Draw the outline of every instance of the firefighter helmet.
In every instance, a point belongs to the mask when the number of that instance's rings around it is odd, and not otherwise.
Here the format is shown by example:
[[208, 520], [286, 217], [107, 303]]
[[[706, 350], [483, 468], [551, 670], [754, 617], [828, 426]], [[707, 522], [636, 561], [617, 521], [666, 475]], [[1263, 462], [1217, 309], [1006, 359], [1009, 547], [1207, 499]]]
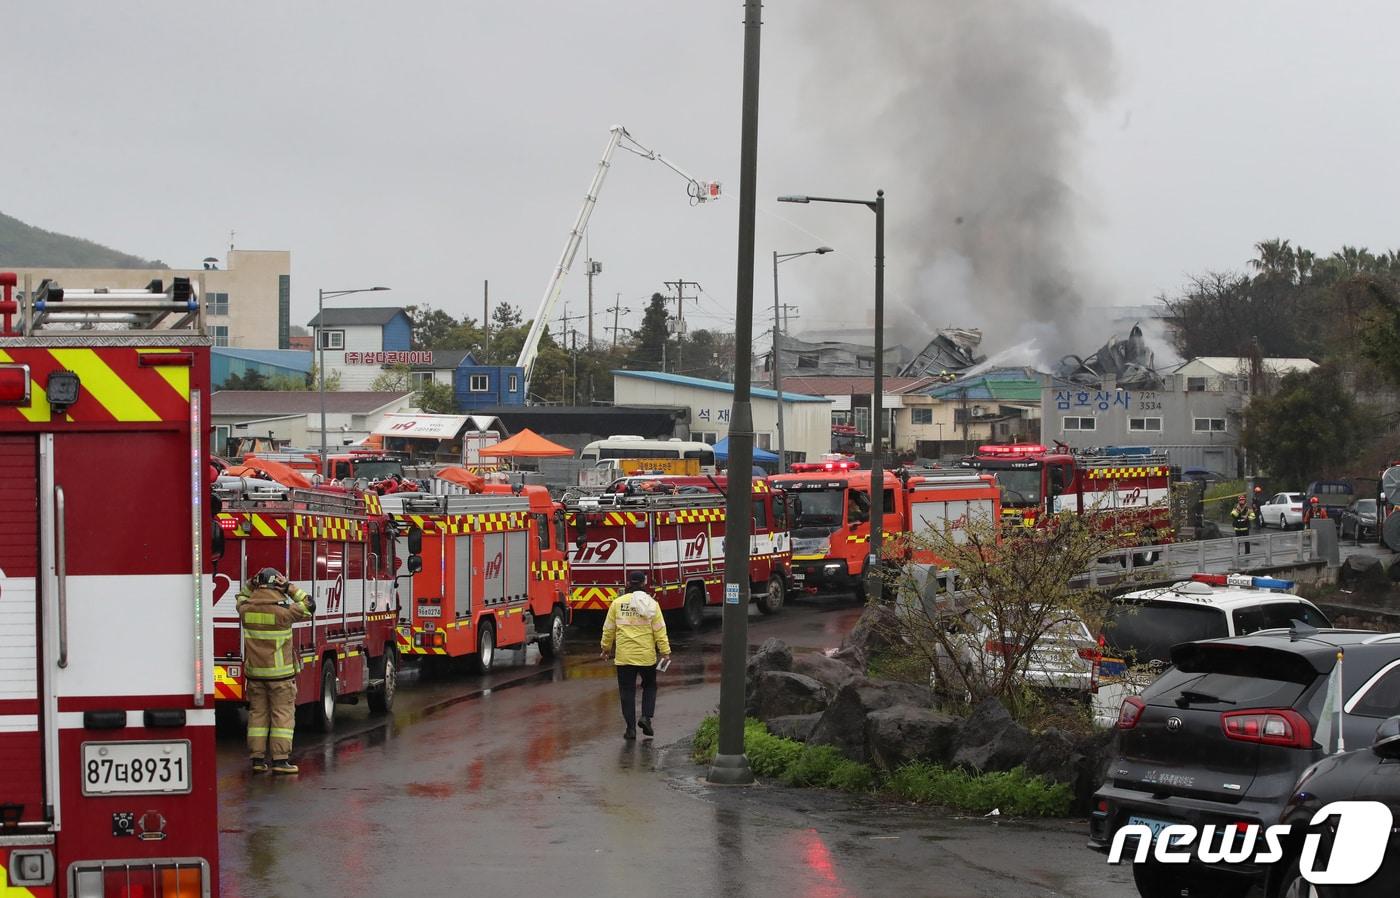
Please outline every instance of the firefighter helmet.
[[267, 587], [274, 587], [279, 585], [282, 579], [280, 572], [276, 569], [271, 567], [266, 567], [259, 571], [255, 576], [254, 581], [257, 585]]

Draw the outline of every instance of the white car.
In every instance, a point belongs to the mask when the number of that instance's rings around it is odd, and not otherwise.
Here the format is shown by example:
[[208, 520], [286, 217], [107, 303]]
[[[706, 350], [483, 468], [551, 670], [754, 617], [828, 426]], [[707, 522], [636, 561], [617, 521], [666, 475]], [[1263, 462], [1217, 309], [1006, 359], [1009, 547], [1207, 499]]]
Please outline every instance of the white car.
[[[1031, 687], [1084, 693], [1090, 689], [1098, 650], [1094, 637], [1083, 621], [1072, 615], [1054, 624], [1024, 654], [1015, 634], [995, 634], [991, 626], [971, 615], [963, 617], [963, 628], [955, 641], [961, 666], [976, 676], [990, 678], [999, 676], [1007, 660], [1014, 657], [1023, 664], [1022, 681]], [[952, 660], [940, 649], [940, 657], [932, 676], [934, 686], [941, 680], [946, 687], [957, 688], [961, 679], [953, 671]]]
[[1301, 492], [1279, 492], [1260, 506], [1259, 519], [1262, 527], [1276, 526], [1283, 530], [1302, 526], [1303, 496]]
[[1116, 725], [1123, 699], [1139, 694], [1170, 666], [1170, 648], [1180, 643], [1250, 634], [1261, 630], [1290, 628], [1295, 620], [1317, 629], [1331, 626], [1327, 618], [1314, 604], [1287, 591], [1294, 587], [1290, 581], [1244, 575], [1199, 574], [1192, 580], [1179, 582], [1171, 586], [1127, 593], [1114, 599], [1100, 640], [1102, 655], [1095, 666], [1092, 705], [1095, 725], [1106, 728]]

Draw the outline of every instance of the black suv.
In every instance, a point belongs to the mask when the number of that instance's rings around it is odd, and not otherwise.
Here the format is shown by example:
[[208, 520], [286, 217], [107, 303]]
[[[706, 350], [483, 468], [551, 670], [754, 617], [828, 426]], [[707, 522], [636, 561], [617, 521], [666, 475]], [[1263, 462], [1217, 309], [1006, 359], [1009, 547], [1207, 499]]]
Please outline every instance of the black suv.
[[[1374, 740], [1366, 747], [1327, 757], [1305, 771], [1280, 821], [1293, 827], [1283, 845], [1284, 857], [1270, 869], [1265, 894], [1274, 898], [1300, 898], [1311, 895], [1356, 898], [1393, 898], [1400, 883], [1400, 832], [1392, 826], [1380, 868], [1360, 885], [1344, 887], [1315, 886], [1311, 889], [1300, 873], [1299, 862], [1306, 834], [1315, 831], [1322, 836], [1316, 859], [1330, 858], [1332, 836], [1336, 835], [1335, 825], [1310, 829], [1311, 820], [1324, 806], [1337, 801], [1378, 801], [1388, 806], [1394, 821], [1400, 822], [1400, 716], [1385, 719], [1378, 728]], [[1400, 699], [1400, 664], [1382, 675], [1391, 682], [1381, 689], [1391, 701]], [[1375, 701], [1351, 712], [1374, 713], [1382, 710]]]
[[[1300, 627], [1296, 630], [1267, 630], [1247, 636], [1180, 644], [1170, 651], [1173, 665], [1140, 695], [1125, 699], [1117, 725], [1117, 752], [1109, 764], [1090, 822], [1090, 847], [1107, 852], [1119, 827], [1130, 824], [1146, 825], [1155, 833], [1171, 823], [1222, 826], [1277, 823], [1302, 771], [1325, 756], [1326, 747], [1318, 742], [1319, 721], [1338, 650], [1345, 652], [1341, 689], [1348, 708], [1341, 730], [1348, 746], [1370, 745], [1380, 720], [1400, 712], [1400, 634]], [[1192, 863], [1164, 865], [1151, 860], [1134, 866], [1134, 880], [1142, 898], [1189, 896], [1243, 896], [1267, 871], [1254, 864], [1206, 865]]]

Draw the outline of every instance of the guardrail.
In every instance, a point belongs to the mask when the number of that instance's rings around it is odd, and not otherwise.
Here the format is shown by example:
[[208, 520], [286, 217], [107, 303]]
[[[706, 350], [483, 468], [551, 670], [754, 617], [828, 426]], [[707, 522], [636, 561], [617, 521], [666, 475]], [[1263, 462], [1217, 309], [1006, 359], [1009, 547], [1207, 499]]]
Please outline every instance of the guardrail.
[[1198, 573], [1226, 573], [1313, 562], [1320, 559], [1316, 533], [1311, 530], [1302, 530], [1157, 545], [1115, 550], [1100, 557], [1099, 563], [1081, 576], [1091, 586], [1109, 586], [1148, 572], [1153, 578], [1172, 579]]

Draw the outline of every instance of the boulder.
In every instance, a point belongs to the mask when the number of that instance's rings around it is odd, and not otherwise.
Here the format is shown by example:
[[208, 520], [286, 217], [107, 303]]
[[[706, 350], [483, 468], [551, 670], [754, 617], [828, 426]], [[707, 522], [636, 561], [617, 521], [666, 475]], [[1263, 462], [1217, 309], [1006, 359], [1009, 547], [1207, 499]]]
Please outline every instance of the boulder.
[[790, 671], [808, 676], [824, 684], [833, 695], [857, 675], [857, 671], [851, 666], [837, 659], [818, 652], [810, 652], [792, 656]]
[[1035, 738], [1034, 750], [1024, 763], [1028, 773], [1071, 786], [1073, 793], [1072, 815], [1088, 814], [1093, 808], [1093, 795], [1104, 779], [1104, 769], [1114, 734], [1112, 730], [1104, 730], [1078, 736], [1051, 727]]
[[842, 642], [841, 651], [837, 653], [839, 658], [848, 659], [863, 672], [872, 656], [896, 644], [899, 625], [897, 614], [891, 606], [882, 604], [872, 604], [866, 606], [855, 626]]
[[784, 641], [771, 637], [764, 641], [757, 651], [748, 660], [746, 666], [747, 679], [752, 683], [760, 673], [768, 671], [788, 671], [792, 669], [793, 655], [791, 650]]
[[958, 746], [952, 758], [953, 764], [979, 772], [1006, 771], [1023, 764], [1036, 745], [1029, 731], [1014, 720], [997, 699], [990, 698], [982, 701], [964, 723], [959, 736]]
[[772, 734], [780, 737], [803, 742], [807, 741], [820, 718], [822, 713], [791, 715], [775, 717], [767, 720], [766, 725]]
[[858, 676], [839, 689], [814, 729], [808, 741], [812, 744], [833, 746], [848, 758], [864, 762], [870, 759], [866, 738], [866, 718], [871, 712], [899, 705], [928, 708], [933, 706], [934, 696], [928, 688], [912, 684], [870, 679]]
[[1358, 554], [1347, 557], [1338, 573], [1338, 582], [1342, 587], [1353, 590], [1370, 591], [1384, 590], [1389, 588], [1389, 578], [1379, 558], [1373, 555]]
[[754, 680], [747, 704], [747, 713], [765, 721], [776, 717], [824, 712], [831, 695], [822, 683], [810, 677], [785, 671], [765, 671]]
[[866, 742], [871, 762], [886, 770], [893, 770], [916, 759], [945, 765], [954, 753], [961, 722], [958, 718], [929, 708], [897, 705], [871, 712], [866, 718]]

